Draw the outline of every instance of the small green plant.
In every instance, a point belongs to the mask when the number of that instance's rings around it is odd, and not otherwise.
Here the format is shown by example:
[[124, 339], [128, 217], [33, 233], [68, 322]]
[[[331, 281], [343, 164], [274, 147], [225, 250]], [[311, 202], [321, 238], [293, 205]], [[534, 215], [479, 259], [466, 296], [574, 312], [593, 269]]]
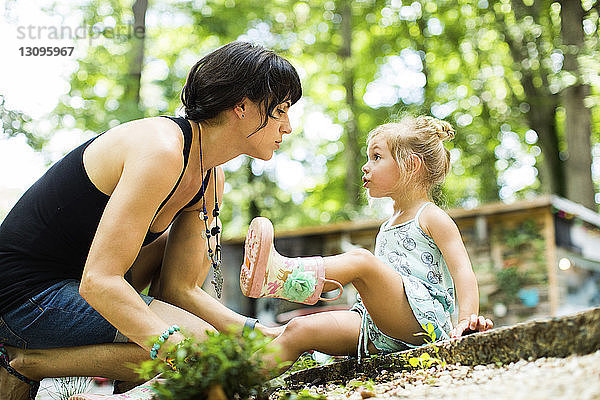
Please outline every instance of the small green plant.
[[431, 344], [435, 342], [437, 337], [435, 331], [435, 327], [430, 323], [426, 323], [428, 324], [423, 324], [421, 325], [424, 331], [425, 332], [420, 332], [415, 334], [415, 336], [424, 336], [424, 340], [429, 344]]
[[365, 381], [358, 379], [353, 379], [348, 382], [346, 386], [349, 387], [356, 388], [363, 387], [367, 390], [371, 391], [374, 390], [374, 386], [375, 384], [373, 380], [369, 379]]
[[276, 372], [268, 368], [263, 360], [266, 345], [270, 340], [257, 331], [243, 332], [242, 338], [233, 333], [219, 333], [207, 332], [207, 338], [203, 341], [188, 339], [177, 349], [172, 354], [172, 368], [167, 364], [159, 360], [145, 361], [137, 370], [142, 378], [149, 379], [161, 373], [162, 382], [153, 385], [160, 400], [172, 400], [201, 399], [205, 397], [209, 389], [216, 385], [220, 385], [228, 398], [245, 398], [260, 395], [267, 386], [267, 381]]
[[277, 400], [324, 400], [328, 398], [325, 395], [319, 394], [314, 394], [310, 392], [306, 389], [299, 392], [287, 392], [279, 396]]
[[303, 353], [290, 368], [290, 369], [287, 371], [291, 373], [310, 368], [320, 365], [319, 363], [312, 358], [310, 354], [306, 353]]
[[441, 360], [439, 357], [439, 348], [434, 344], [437, 338], [433, 324], [429, 323], [421, 325], [425, 332], [416, 333], [415, 336], [424, 336], [424, 340], [429, 344], [432, 344], [432, 347], [434, 355], [430, 355], [428, 352], [424, 352], [417, 357], [409, 357], [405, 366], [414, 368], [415, 369], [427, 369], [436, 364], [442, 366], [442, 367], [446, 365], [445, 361]]
[[408, 362], [409, 366], [416, 369], [427, 369], [436, 364], [441, 364], [444, 362], [439, 359], [435, 357], [430, 356], [426, 351], [417, 357], [409, 357]]

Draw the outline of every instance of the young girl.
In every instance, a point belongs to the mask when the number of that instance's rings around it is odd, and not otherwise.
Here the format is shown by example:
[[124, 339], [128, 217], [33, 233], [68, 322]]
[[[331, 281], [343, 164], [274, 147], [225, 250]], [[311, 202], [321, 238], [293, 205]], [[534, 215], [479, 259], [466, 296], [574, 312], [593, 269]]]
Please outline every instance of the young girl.
[[[381, 227], [376, 239], [375, 254], [363, 249], [329, 257], [287, 258], [278, 254], [273, 246], [273, 227], [267, 218], [257, 218], [251, 223], [246, 239], [244, 260], [240, 277], [242, 292], [248, 297], [275, 297], [308, 304], [316, 303], [322, 293], [352, 283], [359, 292], [359, 299], [349, 311], [325, 312], [292, 319], [272, 344], [280, 349], [275, 356], [283, 361], [294, 361], [301, 353], [312, 349], [332, 355], [367, 354], [371, 352], [394, 352], [423, 345], [421, 333], [425, 324], [433, 324], [436, 339], [458, 337], [467, 331], [485, 331], [493, 326], [492, 321], [478, 315], [478, 291], [476, 279], [458, 229], [450, 217], [441, 209], [429, 201], [431, 189], [444, 181], [450, 165], [450, 155], [443, 142], [454, 137], [454, 130], [449, 123], [426, 116], [404, 118], [399, 122], [379, 126], [368, 135], [368, 161], [363, 167], [363, 186], [373, 198], [390, 197], [394, 202], [394, 214]], [[459, 310], [457, 326], [452, 327], [451, 316], [455, 308], [455, 287]]]

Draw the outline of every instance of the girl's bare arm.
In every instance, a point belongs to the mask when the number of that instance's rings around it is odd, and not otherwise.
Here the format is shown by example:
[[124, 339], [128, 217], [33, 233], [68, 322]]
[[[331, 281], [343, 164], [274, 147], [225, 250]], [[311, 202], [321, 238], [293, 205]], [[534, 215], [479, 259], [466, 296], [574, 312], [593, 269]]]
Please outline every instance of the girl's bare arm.
[[442, 253], [454, 282], [459, 310], [458, 323], [452, 332], [452, 336], [459, 337], [468, 329], [475, 331], [483, 331], [489, 329], [493, 326], [492, 321], [479, 315], [479, 296], [477, 282], [469, 257], [456, 224], [444, 211], [435, 206], [428, 206], [421, 215], [420, 222], [425, 232], [430, 235]]

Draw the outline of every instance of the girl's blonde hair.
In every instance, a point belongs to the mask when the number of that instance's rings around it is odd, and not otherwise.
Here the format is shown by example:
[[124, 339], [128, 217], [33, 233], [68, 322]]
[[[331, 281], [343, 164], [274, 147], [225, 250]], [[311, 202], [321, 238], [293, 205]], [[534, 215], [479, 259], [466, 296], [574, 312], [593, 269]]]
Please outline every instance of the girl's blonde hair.
[[443, 142], [454, 138], [455, 134], [454, 129], [450, 123], [428, 116], [407, 116], [397, 122], [384, 124], [377, 127], [368, 134], [367, 143], [379, 135], [385, 135], [385, 139], [392, 155], [402, 170], [406, 171], [411, 169], [413, 163], [409, 155], [414, 154], [420, 158], [424, 167], [421, 182], [429, 192], [434, 187], [443, 183], [450, 167], [450, 152], [444, 147]]

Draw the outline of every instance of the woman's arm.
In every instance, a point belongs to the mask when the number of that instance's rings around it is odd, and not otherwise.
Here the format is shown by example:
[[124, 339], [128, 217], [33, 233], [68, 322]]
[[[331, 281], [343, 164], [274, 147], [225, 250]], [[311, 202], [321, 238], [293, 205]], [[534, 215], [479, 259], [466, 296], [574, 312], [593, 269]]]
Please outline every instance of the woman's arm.
[[[84, 269], [80, 286], [80, 293], [86, 301], [123, 334], [142, 347], [148, 349], [148, 340], [161, 334], [170, 325], [150, 310], [135, 290], [124, 279], [125, 272], [130, 268], [139, 252], [148, 229], [160, 204], [173, 188], [183, 168], [183, 160], [180, 141], [175, 138], [171, 140], [154, 132], [146, 132], [148, 136], [143, 146], [134, 146], [129, 150], [125, 150], [121, 176], [107, 204], [98, 226]], [[183, 338], [177, 334], [171, 336], [170, 341], [177, 342]]]
[[[189, 312], [196, 315], [214, 326], [217, 330], [222, 331], [233, 325], [242, 326], [246, 318], [229, 309], [217, 300], [208, 294], [201, 288], [211, 267], [211, 263], [207, 256], [207, 241], [202, 235], [205, 229], [204, 222], [197, 216], [202, 207], [202, 199], [199, 202], [180, 214], [171, 227], [164, 258], [161, 273], [160, 298]], [[212, 211], [214, 207], [214, 178], [212, 174], [205, 193], [206, 206], [209, 218], [209, 225], [213, 224]], [[221, 208], [224, 183], [224, 174], [221, 167], [217, 167], [217, 196]], [[222, 265], [222, 269], [237, 267], [228, 265]], [[215, 249], [214, 241], [211, 248]]]
[[489, 329], [493, 326], [491, 320], [478, 316], [479, 310], [479, 296], [477, 282], [473, 269], [459, 231], [453, 220], [442, 210], [435, 206], [428, 206], [421, 214], [420, 222], [422, 227], [432, 238], [442, 253], [454, 282], [459, 310], [458, 323], [452, 333], [453, 337], [461, 336], [466, 329], [481, 331]]

